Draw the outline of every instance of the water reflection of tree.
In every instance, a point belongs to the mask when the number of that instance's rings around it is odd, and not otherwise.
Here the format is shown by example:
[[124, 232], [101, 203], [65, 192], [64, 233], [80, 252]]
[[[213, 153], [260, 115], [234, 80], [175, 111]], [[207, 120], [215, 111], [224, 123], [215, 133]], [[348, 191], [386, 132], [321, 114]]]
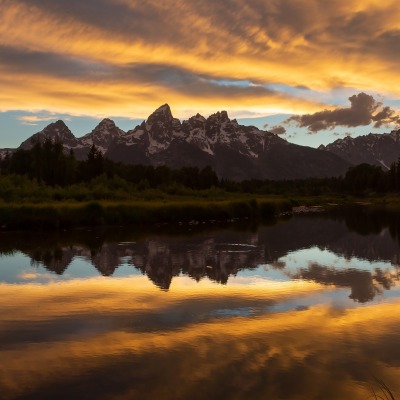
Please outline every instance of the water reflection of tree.
[[360, 204], [356, 204], [343, 207], [333, 208], [329, 213], [329, 217], [339, 221], [344, 221], [348, 229], [361, 235], [378, 234], [384, 229], [388, 227], [391, 237], [399, 243], [400, 243], [400, 211], [377, 206], [364, 205]]

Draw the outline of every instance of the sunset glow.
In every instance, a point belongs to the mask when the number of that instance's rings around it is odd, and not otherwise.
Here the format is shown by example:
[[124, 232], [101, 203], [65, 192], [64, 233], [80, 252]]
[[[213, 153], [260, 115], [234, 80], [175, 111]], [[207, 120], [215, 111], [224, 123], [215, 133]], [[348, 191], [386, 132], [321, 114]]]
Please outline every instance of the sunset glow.
[[398, 67], [400, 48], [400, 7], [397, 1], [335, 0], [323, 3], [316, 0], [252, 1], [232, 0], [222, 3], [210, 1], [159, 1], [109, 0], [81, 2], [75, 1], [2, 0], [0, 17], [0, 87], [0, 111], [24, 110], [36, 112], [42, 110], [50, 112], [97, 117], [110, 115], [143, 119], [161, 104], [169, 102], [177, 118], [187, 118], [197, 111], [206, 115], [225, 108], [234, 116], [264, 116], [272, 113], [303, 114], [347, 104], [349, 95], [364, 92], [376, 96], [398, 110], [400, 94]]
[[[397, 332], [399, 305], [397, 301], [353, 309], [343, 310], [317, 305], [303, 311], [290, 311], [267, 314], [258, 317], [234, 316], [223, 318], [209, 318], [200, 324], [189, 323], [175, 327], [169, 326], [163, 331], [151, 332], [141, 320], [146, 313], [174, 316], [187, 309], [200, 313], [210, 313], [221, 301], [231, 304], [235, 299], [242, 304], [256, 298], [272, 299], [281, 302], [291, 296], [302, 297], [324, 290], [320, 285], [305, 282], [269, 283], [254, 288], [238, 283], [224, 288], [206, 281], [199, 284], [184, 278], [178, 279], [172, 296], [161, 292], [142, 277], [117, 279], [106, 284], [102, 278], [45, 285], [1, 285], [4, 299], [13, 297], [13, 305], [5, 300], [0, 301], [4, 327], [11, 332], [23, 329], [29, 324], [53, 325], [61, 316], [66, 320], [80, 321], [83, 325], [89, 321], [98, 328], [79, 338], [69, 337], [67, 331], [52, 343], [29, 343], [3, 352], [0, 378], [5, 396], [24, 392], [26, 387], [36, 390], [45, 385], [51, 386], [57, 376], [85, 377], [92, 369], [107, 370], [110, 357], [121, 363], [128, 359], [130, 363], [139, 362], [145, 375], [156, 370], [164, 371], [147, 396], [160, 396], [165, 388], [172, 394], [174, 385], [181, 391], [192, 391], [198, 381], [209, 382], [215, 379], [214, 375], [241, 360], [241, 373], [244, 385], [249, 375], [260, 374], [270, 363], [294, 371], [298, 362], [306, 369], [301, 377], [305, 382], [310, 399], [333, 382], [329, 374], [329, 365], [345, 362], [347, 342], [357, 343], [356, 353], [370, 369], [375, 367], [367, 357], [371, 356], [368, 343], [379, 343], [389, 354], [390, 348], [384, 344], [392, 332]], [[351, 384], [351, 369], [344, 369], [342, 378], [332, 390], [344, 398], [363, 399], [368, 393], [363, 387]], [[388, 381], [397, 381], [399, 374], [398, 369], [390, 367], [390, 360], [380, 366], [380, 374]], [[131, 381], [135, 375], [135, 368], [122, 368], [117, 371], [120, 376]], [[182, 381], [187, 365], [201, 365]], [[272, 398], [277, 389], [272, 380], [267, 388]], [[130, 319], [131, 330], [124, 327], [118, 328], [120, 322]], [[130, 398], [130, 391], [121, 394], [120, 398]], [[172, 372], [165, 362], [175, 365]], [[381, 315], [392, 315], [382, 321]], [[103, 332], [104, 319], [108, 330]], [[333, 345], [339, 350], [330, 352]], [[318, 373], [318, 381], [311, 383]], [[384, 361], [386, 353], [380, 353]], [[41, 305], [39, 313], [37, 304]]]

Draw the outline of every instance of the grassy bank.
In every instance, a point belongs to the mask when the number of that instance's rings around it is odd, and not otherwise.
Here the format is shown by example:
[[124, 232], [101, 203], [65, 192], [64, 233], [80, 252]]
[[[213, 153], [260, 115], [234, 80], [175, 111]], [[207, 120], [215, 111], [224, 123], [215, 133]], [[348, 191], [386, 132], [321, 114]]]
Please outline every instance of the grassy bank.
[[122, 201], [118, 202], [104, 201], [80, 202], [55, 202], [44, 204], [32, 204], [26, 203], [18, 204], [6, 203], [0, 204], [0, 226], [1, 230], [22, 229], [65, 229], [86, 226], [171, 223], [192, 223], [208, 221], [225, 221], [239, 219], [270, 219], [282, 212], [291, 210], [292, 202], [284, 198], [273, 197], [269, 198], [248, 198], [242, 197], [237, 199], [221, 200], [195, 200], [187, 199], [163, 201]]
[[92, 181], [90, 185], [74, 185], [66, 188], [52, 187], [38, 184], [23, 177], [3, 177], [3, 184], [9, 181], [10, 185], [2, 185], [0, 191], [0, 230], [10, 230], [33, 229], [38, 230], [121, 225], [159, 224], [164, 223], [173, 224], [194, 222], [225, 221], [244, 219], [257, 220], [270, 219], [299, 205], [328, 207], [334, 204], [346, 204], [363, 203], [386, 208], [400, 210], [400, 198], [397, 194], [375, 195], [359, 197], [331, 193], [309, 196], [260, 195], [241, 193], [232, 193], [215, 187], [205, 190], [196, 190], [180, 187], [169, 187], [168, 190], [131, 188], [122, 189], [111, 185], [99, 185], [101, 179]]

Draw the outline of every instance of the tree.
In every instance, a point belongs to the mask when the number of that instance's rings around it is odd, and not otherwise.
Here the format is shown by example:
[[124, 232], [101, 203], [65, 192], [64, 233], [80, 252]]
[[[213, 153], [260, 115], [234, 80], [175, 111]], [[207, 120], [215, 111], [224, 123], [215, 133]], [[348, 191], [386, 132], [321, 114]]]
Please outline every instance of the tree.
[[81, 176], [85, 179], [83, 180], [89, 181], [98, 176], [104, 173], [104, 158], [102, 152], [93, 144], [90, 149], [87, 160], [81, 165]]

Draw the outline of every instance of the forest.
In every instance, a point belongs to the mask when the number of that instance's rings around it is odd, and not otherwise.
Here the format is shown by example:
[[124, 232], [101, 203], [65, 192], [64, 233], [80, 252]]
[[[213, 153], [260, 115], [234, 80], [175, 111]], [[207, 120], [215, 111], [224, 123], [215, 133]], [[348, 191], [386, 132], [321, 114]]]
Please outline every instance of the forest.
[[46, 200], [69, 200], [84, 201], [88, 200], [127, 199], [138, 197], [146, 199], [161, 199], [167, 196], [179, 196], [186, 195], [204, 197], [217, 197], [226, 194], [282, 195], [290, 196], [348, 195], [364, 197], [373, 194], [394, 193], [400, 191], [400, 160], [390, 166], [389, 170], [384, 171], [381, 167], [365, 164], [351, 167], [343, 177], [318, 179], [314, 178], [292, 181], [280, 181], [256, 180], [237, 182], [218, 178], [217, 174], [209, 166], [204, 168], [187, 167], [176, 170], [171, 169], [166, 166], [152, 166], [116, 163], [104, 157], [99, 149], [92, 147], [85, 161], [77, 161], [72, 151], [66, 155], [62, 143], [48, 140], [34, 143], [30, 150], [19, 149], [11, 154], [7, 154], [0, 162], [0, 198], [5, 202], [13, 202], [21, 200], [41, 201]]
[[397, 193], [400, 189], [400, 162], [394, 163], [386, 172], [379, 167], [363, 164], [350, 168], [344, 177], [320, 179], [313, 178], [293, 181], [278, 181], [256, 180], [237, 182], [221, 179], [211, 167], [187, 167], [175, 170], [167, 167], [116, 163], [104, 157], [99, 149], [93, 145], [84, 161], [76, 160], [73, 152], [66, 153], [61, 143], [47, 141], [34, 143], [30, 150], [19, 149], [0, 160], [0, 230], [31, 229], [67, 229], [77, 227], [113, 225], [150, 225], [171, 224], [228, 223], [239, 220], [247, 220], [256, 223], [292, 213], [292, 207], [302, 204], [317, 205], [335, 203], [339, 204], [357, 201], [357, 198], [374, 198], [377, 203], [389, 201], [397, 204]]

